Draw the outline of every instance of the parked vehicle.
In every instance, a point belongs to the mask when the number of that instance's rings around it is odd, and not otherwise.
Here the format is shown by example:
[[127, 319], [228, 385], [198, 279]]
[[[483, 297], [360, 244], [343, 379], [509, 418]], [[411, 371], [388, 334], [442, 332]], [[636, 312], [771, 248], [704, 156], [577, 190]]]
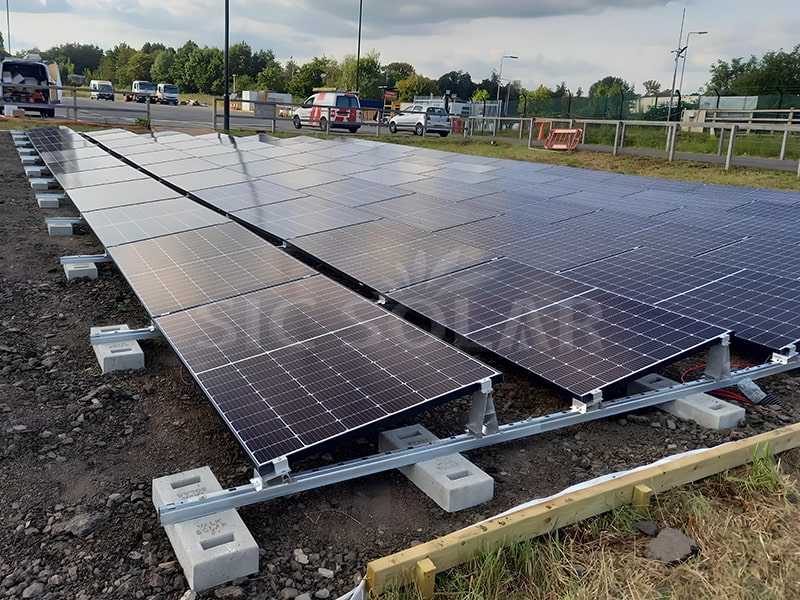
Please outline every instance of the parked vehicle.
[[62, 95], [61, 90], [53, 90], [49, 86], [62, 86], [58, 64], [51, 60], [43, 61], [38, 54], [29, 54], [24, 58], [7, 57], [2, 59], [2, 77], [0, 81], [0, 95], [2, 102], [8, 106], [2, 107], [6, 115], [10, 114], [9, 107], [28, 112], [37, 112], [44, 117], [55, 117], [55, 106], [60, 103]]
[[166, 83], [159, 83], [156, 88], [155, 97], [156, 102], [163, 104], [168, 104], [177, 105], [179, 101], [179, 91], [177, 85]]
[[452, 126], [450, 115], [441, 107], [431, 106], [413, 105], [413, 106], [394, 115], [389, 120], [388, 126], [390, 133], [397, 133], [397, 131], [403, 129], [412, 130], [414, 134], [422, 136], [427, 132], [433, 132], [438, 133], [441, 137], [445, 137], [450, 133]]
[[131, 92], [125, 95], [125, 101], [148, 102], [155, 102], [155, 87], [151, 82], [143, 80], [137, 80], [132, 83]]
[[293, 123], [295, 128], [300, 129], [303, 123], [318, 125], [324, 132], [329, 128], [342, 128], [347, 129], [354, 134], [359, 128], [362, 121], [362, 112], [358, 96], [351, 92], [333, 91], [331, 92], [318, 92], [307, 98], [303, 104], [294, 110]]
[[114, 101], [116, 96], [113, 92], [113, 86], [111, 82], [106, 80], [90, 80], [90, 99], [102, 99]]

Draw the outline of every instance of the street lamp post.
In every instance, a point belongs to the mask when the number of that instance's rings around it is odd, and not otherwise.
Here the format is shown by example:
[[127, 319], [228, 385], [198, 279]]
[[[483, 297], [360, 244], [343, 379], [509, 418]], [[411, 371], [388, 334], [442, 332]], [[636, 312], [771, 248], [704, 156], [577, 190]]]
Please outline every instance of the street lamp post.
[[497, 98], [496, 98], [498, 106], [498, 116], [501, 116], [500, 101], [500, 90], [502, 82], [502, 78], [503, 60], [507, 58], [512, 59], [518, 59], [518, 56], [510, 55], [503, 55], [500, 60], [500, 66], [498, 75], [497, 90]]
[[362, 23], [362, 18], [363, 0], [359, 0], [359, 8], [358, 31], [357, 56], [356, 73], [356, 93], [360, 93], [360, 57], [361, 45]]
[[680, 80], [678, 90], [683, 94], [683, 87], [682, 85], [684, 76], [685, 68], [688, 52], [689, 43], [689, 39], [692, 34], [700, 35], [704, 35], [708, 33], [708, 31], [692, 31], [687, 33], [686, 42], [684, 47], [683, 58], [683, 62], [681, 72]]
[[[225, 0], [225, 15], [224, 58], [224, 96], [223, 119], [223, 129], [227, 134], [230, 129], [230, 102], [229, 79], [229, 0]], [[216, 107], [215, 112], [216, 115]]]

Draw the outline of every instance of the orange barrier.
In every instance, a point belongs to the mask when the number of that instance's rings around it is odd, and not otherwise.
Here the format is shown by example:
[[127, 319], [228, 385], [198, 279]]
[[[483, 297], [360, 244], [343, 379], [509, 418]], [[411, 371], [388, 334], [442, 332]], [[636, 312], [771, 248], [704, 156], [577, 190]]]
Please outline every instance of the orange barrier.
[[582, 129], [551, 129], [551, 130], [544, 144], [545, 149], [556, 151], [570, 151], [575, 149], [579, 145], [582, 134]]

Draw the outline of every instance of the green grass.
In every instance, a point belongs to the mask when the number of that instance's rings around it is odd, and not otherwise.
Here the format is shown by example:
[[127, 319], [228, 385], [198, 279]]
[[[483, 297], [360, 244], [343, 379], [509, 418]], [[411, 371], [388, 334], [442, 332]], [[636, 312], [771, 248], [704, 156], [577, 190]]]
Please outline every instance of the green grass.
[[[800, 514], [796, 478], [786, 475], [767, 447], [750, 465], [658, 495], [651, 506], [641, 510], [626, 506], [540, 537], [484, 553], [471, 562], [437, 575], [434, 600], [592, 600], [611, 598], [630, 600], [719, 600], [776, 600], [800, 597]], [[643, 556], [648, 539], [632, 525], [644, 517], [663, 527], [675, 527], [696, 540], [701, 552], [680, 565], [667, 566]], [[412, 586], [391, 590], [384, 597], [390, 600], [419, 600], [418, 590]], [[796, 451], [787, 454], [788, 470], [795, 473], [800, 454]]]

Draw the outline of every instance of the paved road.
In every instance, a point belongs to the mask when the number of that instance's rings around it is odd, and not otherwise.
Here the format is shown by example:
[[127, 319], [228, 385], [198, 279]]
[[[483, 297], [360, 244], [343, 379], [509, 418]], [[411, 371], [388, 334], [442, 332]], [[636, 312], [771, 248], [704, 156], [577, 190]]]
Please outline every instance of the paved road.
[[[147, 118], [147, 104], [120, 101], [92, 100], [85, 98], [78, 98], [76, 102], [79, 121], [118, 125], [134, 125], [138, 119]], [[189, 106], [181, 105], [177, 106], [150, 104], [150, 122], [153, 126], [183, 128], [211, 128], [213, 116], [211, 106]], [[272, 120], [256, 119], [251, 112], [231, 111], [231, 128], [270, 131], [272, 127]], [[58, 107], [56, 117], [62, 119], [73, 119], [75, 112], [74, 103], [71, 98], [66, 98], [62, 106]], [[275, 128], [280, 131], [295, 131], [290, 120], [278, 120]], [[221, 112], [218, 116], [218, 128], [222, 129], [223, 119]], [[375, 133], [375, 128], [363, 128], [362, 133]], [[303, 126], [303, 130], [318, 131], [318, 128]], [[339, 129], [331, 133], [340, 133]]]

